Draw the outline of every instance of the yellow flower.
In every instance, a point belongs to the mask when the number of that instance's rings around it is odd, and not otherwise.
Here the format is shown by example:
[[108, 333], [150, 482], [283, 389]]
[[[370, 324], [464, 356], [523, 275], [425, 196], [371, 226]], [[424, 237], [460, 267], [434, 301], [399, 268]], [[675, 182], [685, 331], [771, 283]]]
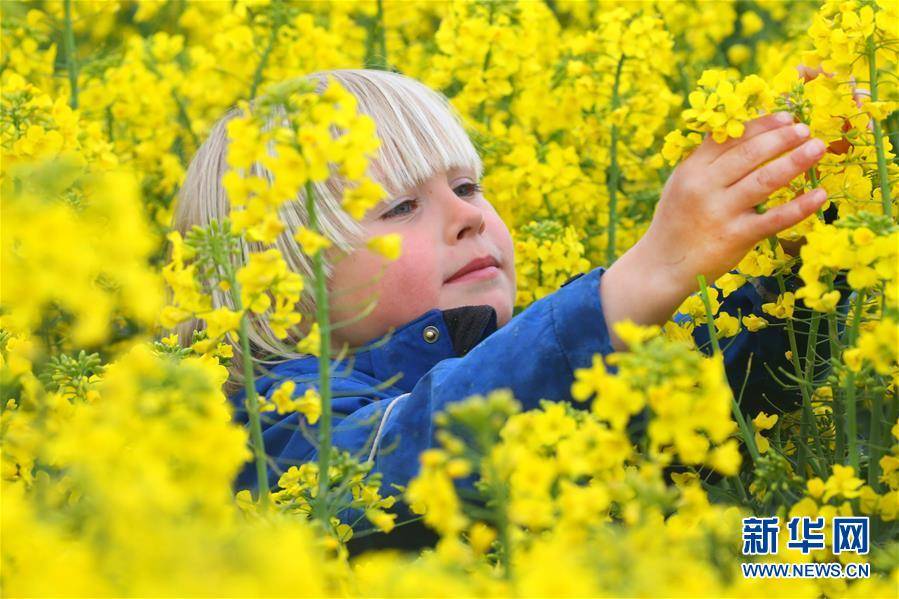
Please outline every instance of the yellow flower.
[[299, 243], [304, 253], [312, 257], [321, 250], [331, 247], [331, 241], [326, 237], [305, 227], [300, 227], [294, 235], [295, 240]]
[[367, 178], [363, 178], [356, 186], [345, 191], [342, 203], [345, 210], [356, 220], [361, 220], [369, 210], [379, 203], [384, 198], [386, 194], [383, 188], [375, 182]]
[[872, 487], [865, 485], [860, 489], [859, 500], [859, 508], [861, 513], [872, 516], [878, 514], [878, 505], [880, 501], [880, 497]]
[[732, 439], [710, 451], [709, 464], [718, 471], [726, 476], [733, 476], [738, 473], [742, 462], [742, 458], [736, 441]]
[[243, 305], [255, 313], [262, 314], [271, 306], [271, 299], [267, 293], [277, 281], [289, 275], [287, 265], [280, 253], [277, 249], [272, 248], [262, 252], [249, 253], [249, 262], [238, 271], [236, 277], [241, 289], [241, 294]]
[[807, 480], [807, 492], [810, 497], [817, 499], [821, 497], [825, 491], [825, 486], [824, 481], [817, 477]]
[[701, 143], [702, 137], [698, 133], [692, 132], [685, 137], [679, 129], [671, 132], [665, 137], [663, 147], [661, 151], [662, 156], [671, 166], [677, 163], [687, 154], [688, 154]]
[[279, 414], [284, 414], [293, 411], [293, 393], [295, 389], [295, 383], [291, 380], [287, 380], [280, 385], [272, 394], [269, 400], [273, 403]]
[[778, 420], [778, 415], [775, 414], [769, 415], [764, 412], [760, 412], [753, 420], [753, 423], [758, 430], [769, 430], [774, 427]]
[[723, 297], [727, 297], [734, 291], [740, 288], [747, 282], [747, 278], [741, 274], [726, 273], [715, 281], [715, 286], [720, 289]]
[[321, 338], [319, 326], [317, 322], [313, 323], [309, 333], [301, 340], [297, 343], [297, 351], [303, 353], [317, 356], [320, 355], [320, 348]]
[[225, 307], [221, 307], [211, 311], [197, 315], [206, 322], [207, 330], [210, 339], [217, 340], [226, 334], [232, 332], [236, 332], [240, 327], [241, 320], [243, 316], [244, 311], [233, 311]]
[[873, 287], [878, 284], [879, 278], [876, 271], [872, 268], [868, 266], [857, 266], [854, 268], [850, 269], [847, 275], [847, 281], [852, 288], [858, 290]]
[[727, 57], [729, 62], [733, 65], [741, 65], [747, 61], [752, 55], [751, 49], [746, 44], [733, 44], [727, 51]]
[[793, 292], [786, 292], [778, 297], [776, 302], [763, 304], [762, 309], [765, 313], [769, 314], [777, 318], [784, 319], [791, 317], [793, 313], [795, 298]]
[[219, 343], [213, 351], [211, 355], [222, 358], [233, 358], [233, 348], [232, 344], [225, 342]]
[[476, 555], [483, 555], [489, 550], [497, 535], [495, 530], [482, 522], [476, 522], [469, 528], [468, 535], [469, 543]]
[[302, 413], [310, 424], [315, 424], [320, 418], [322, 411], [321, 397], [316, 390], [310, 387], [305, 392], [303, 396], [294, 402], [294, 407], [297, 412]]
[[239, 169], [249, 169], [254, 162], [265, 154], [262, 132], [259, 126], [251, 117], [231, 119], [226, 126], [229, 139], [227, 161], [232, 168]]
[[836, 463], [833, 467], [833, 473], [829, 479], [825, 482], [823, 501], [828, 501], [834, 497], [842, 497], [848, 499], [858, 497], [859, 493], [859, 488], [864, 482], [862, 479], [855, 477], [855, 470], [850, 466], [843, 466]]
[[881, 475], [879, 480], [893, 489], [899, 488], [899, 457], [891, 455], [885, 455], [880, 459], [879, 463], [881, 470]]
[[287, 330], [297, 324], [302, 320], [302, 314], [294, 310], [290, 298], [282, 296], [278, 296], [274, 312], [270, 314], [268, 322], [274, 334], [280, 339], [287, 337]]
[[768, 322], [763, 318], [754, 314], [750, 314], [742, 317], [742, 322], [746, 329], [753, 332], [766, 328], [768, 326]]
[[380, 509], [370, 509], [365, 511], [366, 518], [380, 530], [385, 533], [389, 533], [393, 530], [397, 516], [397, 514], [390, 514]]
[[764, 26], [764, 22], [757, 12], [756, 12], [750, 10], [743, 13], [740, 18], [742, 35], [745, 37], [750, 37], [762, 30]]
[[654, 325], [647, 326], [639, 325], [628, 319], [628, 320], [619, 321], [613, 324], [613, 328], [615, 332], [629, 347], [633, 348], [641, 345], [650, 339], [659, 335], [661, 331], [661, 327]]
[[842, 360], [851, 371], [856, 372], [860, 372], [862, 360], [861, 351], [857, 348], [851, 348], [844, 351], [842, 355]]
[[738, 333], [740, 329], [740, 321], [735, 317], [723, 311], [715, 318], [715, 324], [719, 338], [723, 338], [732, 337]]
[[368, 248], [390, 260], [395, 260], [400, 256], [402, 249], [402, 235], [395, 233], [372, 237], [367, 244]]

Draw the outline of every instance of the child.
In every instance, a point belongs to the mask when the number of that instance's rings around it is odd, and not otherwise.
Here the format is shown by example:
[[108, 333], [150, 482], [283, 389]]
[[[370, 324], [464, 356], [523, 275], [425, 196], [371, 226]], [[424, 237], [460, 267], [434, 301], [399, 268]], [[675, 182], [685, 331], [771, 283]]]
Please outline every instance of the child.
[[[511, 233], [479, 187], [483, 165], [456, 114], [442, 95], [403, 75], [375, 70], [336, 70], [309, 75], [322, 89], [329, 74], [358, 99], [359, 111], [373, 117], [382, 144], [370, 172], [387, 190], [390, 198], [371, 210], [358, 225], [341, 210], [333, 181], [315, 187], [323, 230], [336, 242], [327, 256], [332, 322], [343, 324], [333, 332], [334, 345], [357, 348], [351, 369], [335, 361], [333, 382], [334, 445], [371, 459], [388, 491], [393, 483], [405, 485], [418, 470], [418, 454], [435, 443], [432, 417], [449, 403], [498, 388], [510, 388], [525, 410], [537, 407], [539, 399], [569, 400], [574, 370], [590, 366], [593, 355], [625, 349], [610, 325], [626, 319], [642, 324], [664, 324], [688, 295], [698, 289], [697, 274], [711, 282], [730, 271], [756, 243], [812, 215], [827, 199], [820, 188], [760, 215], [752, 208], [822, 158], [826, 146], [786, 114], [766, 115], [747, 124], [744, 137], [718, 144], [708, 138], [674, 171], [664, 188], [649, 229], [640, 241], [608, 268], [599, 267], [575, 277], [513, 318], [516, 287]], [[218, 123], [190, 166], [174, 222], [181, 232], [228, 216], [228, 201], [221, 184], [227, 147], [225, 123], [238, 114], [235, 110]], [[754, 356], [744, 398], [784, 404], [794, 402], [796, 393], [784, 393], [759, 362], [786, 366], [784, 334], [774, 328], [756, 333], [740, 332], [724, 352], [729, 383], [739, 392], [750, 353]], [[316, 450], [299, 429], [299, 414], [279, 415], [263, 414], [265, 451], [274, 461], [268, 472], [272, 486], [289, 466], [316, 459]], [[290, 355], [257, 380], [258, 393], [269, 398], [284, 380], [296, 381], [296, 395], [317, 384], [317, 357]], [[734, 315], [761, 314], [767, 280], [741, 288], [724, 299], [722, 309]], [[402, 257], [390, 263], [360, 243], [365, 237], [401, 233]], [[308, 277], [312, 267], [287, 230], [276, 243], [293, 269]], [[274, 352], [273, 335], [264, 321], [251, 322], [250, 338], [256, 353]], [[294, 228], [306, 223], [302, 199], [285, 205], [283, 220]], [[249, 463], [237, 482], [239, 488], [256, 487], [254, 468]], [[353, 320], [373, 294], [378, 304], [364, 318]], [[232, 396], [238, 414], [245, 421], [242, 390]], [[709, 339], [704, 327], [696, 327], [695, 337], [701, 344]], [[758, 403], [743, 406], [750, 413], [763, 407]], [[301, 307], [312, 314], [311, 297]]]

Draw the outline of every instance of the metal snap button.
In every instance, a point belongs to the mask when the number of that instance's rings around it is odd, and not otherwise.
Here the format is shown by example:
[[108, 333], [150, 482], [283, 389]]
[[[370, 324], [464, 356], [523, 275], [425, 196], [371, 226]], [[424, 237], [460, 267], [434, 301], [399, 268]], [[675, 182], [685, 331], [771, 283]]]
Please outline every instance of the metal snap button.
[[439, 337], [439, 330], [436, 326], [430, 325], [425, 327], [423, 331], [423, 336], [424, 340], [428, 343], [432, 343], [436, 342]]

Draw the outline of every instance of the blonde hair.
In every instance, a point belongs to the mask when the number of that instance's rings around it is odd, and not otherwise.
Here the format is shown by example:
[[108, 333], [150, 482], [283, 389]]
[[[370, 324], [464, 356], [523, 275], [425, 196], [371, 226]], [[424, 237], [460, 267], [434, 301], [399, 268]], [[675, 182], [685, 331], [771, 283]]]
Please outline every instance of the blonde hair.
[[[339, 69], [316, 72], [302, 77], [315, 83], [319, 95], [326, 88], [328, 75], [333, 77], [357, 99], [357, 111], [373, 118], [381, 145], [369, 166], [368, 175], [383, 186], [390, 197], [395, 197], [418, 185], [438, 171], [454, 168], [471, 168], [479, 179], [484, 169], [479, 154], [465, 130], [459, 115], [444, 96], [412, 78], [394, 72], [360, 69]], [[229, 168], [226, 161], [228, 142], [226, 126], [231, 119], [242, 115], [241, 109], [232, 108], [214, 125], [207, 140], [198, 150], [189, 166], [175, 206], [172, 227], [185, 236], [195, 225], [206, 227], [213, 221], [221, 221], [229, 216], [230, 205], [221, 180]], [[306, 356], [293, 350], [293, 346], [307, 330], [317, 307], [308, 284], [297, 307], [304, 315], [303, 322], [289, 331], [287, 340], [278, 339], [264, 316], [250, 314], [248, 332], [252, 356], [257, 364], [271, 365]], [[325, 182], [313, 184], [319, 226], [336, 248], [349, 254], [364, 237], [364, 230], [340, 205], [347, 182], [335, 174]], [[285, 203], [280, 210], [280, 218], [287, 228], [273, 244], [281, 253], [290, 269], [311, 281], [313, 272], [311, 260], [301, 250], [293, 235], [298, 228], [307, 224], [304, 190], [300, 190], [296, 199]], [[239, 344], [230, 340], [234, 350], [226, 391], [229, 395], [243, 385], [243, 369]], [[193, 319], [179, 325], [176, 330], [182, 345], [190, 345], [193, 331], [205, 328], [204, 321]], [[248, 254], [266, 249], [264, 244], [241, 240], [241, 250], [236, 267], [246, 264]], [[234, 308], [229, 294], [215, 288], [213, 292], [213, 306]], [[273, 181], [272, 172], [256, 162], [249, 173]], [[330, 279], [333, 264], [325, 257], [325, 272]], [[277, 126], [274, 116], [265, 128]]]

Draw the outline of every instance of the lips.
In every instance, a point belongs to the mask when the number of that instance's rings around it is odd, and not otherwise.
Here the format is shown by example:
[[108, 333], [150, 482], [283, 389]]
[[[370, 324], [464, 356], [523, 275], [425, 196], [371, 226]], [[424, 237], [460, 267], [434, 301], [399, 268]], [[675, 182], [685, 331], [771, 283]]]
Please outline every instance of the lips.
[[465, 275], [472, 272], [491, 267], [499, 268], [499, 263], [493, 256], [485, 256], [473, 260], [454, 273], [454, 274], [444, 282], [449, 283], [461, 278]]

